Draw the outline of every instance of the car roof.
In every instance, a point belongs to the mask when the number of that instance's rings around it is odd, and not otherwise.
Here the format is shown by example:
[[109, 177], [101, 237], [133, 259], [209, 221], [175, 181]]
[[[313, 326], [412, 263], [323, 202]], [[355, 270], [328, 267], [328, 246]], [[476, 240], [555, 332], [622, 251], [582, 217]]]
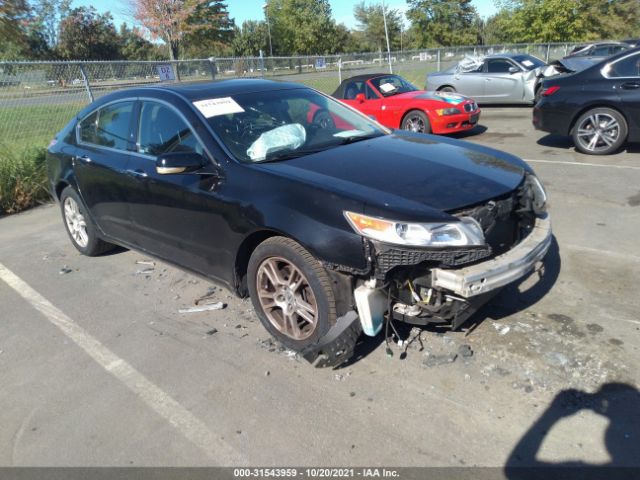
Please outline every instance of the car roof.
[[347, 82], [358, 81], [365, 81], [374, 78], [382, 76], [392, 75], [396, 75], [397, 74], [381, 73], [371, 73], [367, 74], [362, 74], [350, 77], [344, 80], [343, 80], [341, 84], [343, 84]]
[[515, 53], [505, 53], [493, 54], [485, 56], [485, 58], [513, 58], [519, 56], [529, 56], [533, 57], [534, 56], [525, 52], [517, 52]]

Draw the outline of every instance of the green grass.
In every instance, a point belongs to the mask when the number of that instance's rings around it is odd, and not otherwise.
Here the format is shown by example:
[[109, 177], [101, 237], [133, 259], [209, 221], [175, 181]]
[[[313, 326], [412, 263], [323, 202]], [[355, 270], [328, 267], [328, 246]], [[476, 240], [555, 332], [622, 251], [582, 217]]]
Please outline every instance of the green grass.
[[48, 189], [45, 160], [45, 147], [24, 148], [19, 150], [0, 144], [0, 215], [5, 214], [15, 213], [50, 200]]
[[74, 102], [54, 105], [39, 105], [17, 106], [0, 108], [0, 142], [16, 151], [20, 151], [26, 148], [37, 147], [46, 147], [57, 132], [61, 130], [86, 103], [78, 103]]

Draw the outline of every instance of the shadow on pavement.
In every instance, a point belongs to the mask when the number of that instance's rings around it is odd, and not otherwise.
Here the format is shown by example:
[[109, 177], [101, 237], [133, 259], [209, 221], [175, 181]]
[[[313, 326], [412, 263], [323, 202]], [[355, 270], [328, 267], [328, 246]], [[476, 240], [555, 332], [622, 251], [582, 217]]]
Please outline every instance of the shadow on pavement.
[[[622, 383], [609, 383], [602, 386], [600, 390], [593, 394], [571, 389], [560, 392], [554, 399], [545, 411], [523, 436], [513, 449], [506, 463], [504, 471], [507, 479], [562, 478], [601, 479], [638, 478], [640, 463], [640, 392], [633, 386]], [[545, 438], [556, 423], [583, 410], [589, 410], [608, 419], [609, 423], [604, 436], [604, 445], [611, 459], [609, 464], [592, 464], [582, 461], [549, 462], [538, 460], [537, 456]], [[580, 437], [582, 432], [576, 432], [576, 438]], [[582, 436], [586, 436], [590, 432], [583, 432]]]

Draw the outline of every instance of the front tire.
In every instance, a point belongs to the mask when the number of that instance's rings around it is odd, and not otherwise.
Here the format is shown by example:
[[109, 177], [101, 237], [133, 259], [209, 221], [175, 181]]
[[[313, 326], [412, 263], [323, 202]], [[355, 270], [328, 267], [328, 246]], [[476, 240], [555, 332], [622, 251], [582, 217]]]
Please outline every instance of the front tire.
[[607, 155], [615, 152], [620, 149], [625, 142], [628, 134], [628, 128], [626, 120], [618, 111], [608, 108], [596, 108], [583, 113], [577, 120], [572, 132], [572, 136], [576, 149], [583, 153], [593, 155]]
[[64, 226], [74, 247], [81, 253], [88, 256], [96, 256], [106, 252], [114, 248], [112, 244], [105, 242], [99, 238], [96, 227], [88, 214], [84, 204], [75, 190], [69, 186], [64, 189], [60, 196], [60, 203]]
[[407, 113], [404, 117], [401, 124], [401, 128], [404, 130], [420, 133], [431, 133], [431, 128], [429, 120], [425, 113], [421, 111], [416, 110], [412, 110]]
[[311, 254], [295, 241], [285, 237], [271, 237], [263, 242], [255, 249], [250, 258], [247, 271], [247, 283], [253, 306], [261, 322], [270, 334], [287, 347], [297, 351], [318, 342], [336, 322], [336, 302], [330, 279], [324, 268]]

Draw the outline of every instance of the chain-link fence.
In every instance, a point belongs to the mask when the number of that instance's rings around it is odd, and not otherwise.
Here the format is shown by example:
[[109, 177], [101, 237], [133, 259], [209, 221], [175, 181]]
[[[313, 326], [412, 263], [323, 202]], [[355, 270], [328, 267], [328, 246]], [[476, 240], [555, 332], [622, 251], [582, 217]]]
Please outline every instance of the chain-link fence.
[[521, 44], [515, 45], [453, 47], [427, 50], [394, 52], [389, 55], [385, 52], [323, 56], [220, 58], [158, 62], [115, 61], [111, 62], [0, 62], [0, 143], [13, 148], [43, 146], [84, 106], [94, 99], [118, 89], [162, 82], [189, 82], [201, 80], [219, 80], [244, 77], [259, 77], [271, 79], [298, 82], [330, 94], [336, 89], [341, 80], [362, 73], [387, 72], [391, 69], [419, 87], [423, 87], [427, 73], [448, 68], [468, 55], [483, 55], [506, 52], [527, 52], [547, 61], [563, 57], [573, 45], [569, 44]]

